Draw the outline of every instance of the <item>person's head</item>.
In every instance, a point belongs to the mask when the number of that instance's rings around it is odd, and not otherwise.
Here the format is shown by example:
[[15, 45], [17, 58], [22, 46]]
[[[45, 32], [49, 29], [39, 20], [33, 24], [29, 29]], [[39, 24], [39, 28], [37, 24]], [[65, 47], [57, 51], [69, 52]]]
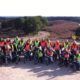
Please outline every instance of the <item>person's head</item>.
[[18, 36], [15, 37], [18, 39]]
[[77, 45], [77, 42], [75, 41], [72, 43], [75, 45]]
[[68, 38], [66, 41], [67, 42], [69, 42]]
[[11, 45], [13, 45], [14, 41], [11, 41]]
[[58, 43], [61, 41], [57, 40], [55, 41]]
[[25, 42], [28, 43], [28, 40]]
[[23, 38], [21, 38], [20, 41], [23, 42]]
[[42, 38], [42, 42], [43, 41], [46, 39]]
[[49, 38], [46, 38], [46, 41], [49, 42]]
[[7, 37], [6, 41], [10, 41], [9, 37], [8, 39]]
[[59, 45], [60, 41], [58, 40], [57, 39], [56, 44]]
[[4, 41], [3, 37], [2, 39], [1, 37], [1, 41]]

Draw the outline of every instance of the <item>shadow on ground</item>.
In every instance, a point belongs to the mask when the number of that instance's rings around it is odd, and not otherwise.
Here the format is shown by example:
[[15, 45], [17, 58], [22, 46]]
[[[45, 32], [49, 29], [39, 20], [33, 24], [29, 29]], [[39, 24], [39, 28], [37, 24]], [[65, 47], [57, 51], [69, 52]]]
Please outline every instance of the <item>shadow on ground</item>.
[[40, 64], [34, 65], [33, 62], [29, 61], [30, 62], [26, 62], [26, 64], [22, 63], [16, 64], [12, 64], [5, 66], [8, 67], [12, 67], [14, 70], [14, 68], [18, 69], [16, 68], [25, 69], [29, 69], [28, 72], [32, 72], [38, 77], [48, 76], [50, 78], [46, 79], [49, 80], [59, 76], [69, 75], [73, 75], [73, 74], [70, 68], [68, 67], [69, 68], [64, 67], [60, 67], [55, 63], [51, 64], [47, 66], [44, 64]]

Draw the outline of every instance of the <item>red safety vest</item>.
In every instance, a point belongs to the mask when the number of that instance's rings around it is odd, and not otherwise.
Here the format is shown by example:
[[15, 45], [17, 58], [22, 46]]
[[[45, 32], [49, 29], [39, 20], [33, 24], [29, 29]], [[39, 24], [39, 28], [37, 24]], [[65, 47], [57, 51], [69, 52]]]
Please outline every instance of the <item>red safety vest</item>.
[[7, 42], [5, 43], [10, 45], [12, 43], [9, 41], [5, 41]]
[[26, 44], [25, 49], [27, 51], [31, 50], [30, 49], [30, 45], [28, 44]]
[[4, 41], [1, 41], [0, 44], [1, 47], [5, 46], [4, 45]]
[[60, 48], [60, 44], [56, 42], [55, 45], [55, 50], [59, 50]]
[[46, 47], [47, 45], [46, 41], [41, 41], [41, 45], [42, 47]]
[[75, 44], [74, 43], [71, 47], [71, 49], [77, 50], [78, 48], [79, 47]]

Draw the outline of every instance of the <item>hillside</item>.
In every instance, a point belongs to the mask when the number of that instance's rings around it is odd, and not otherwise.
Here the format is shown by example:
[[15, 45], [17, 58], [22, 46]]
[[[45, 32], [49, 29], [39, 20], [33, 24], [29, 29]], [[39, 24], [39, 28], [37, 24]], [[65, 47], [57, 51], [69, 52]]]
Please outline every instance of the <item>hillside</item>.
[[16, 30], [15, 28], [6, 28], [8, 29], [4, 29], [0, 30], [0, 39], [1, 37], [5, 38], [9, 37], [13, 37], [17, 36], [22, 37], [27, 35], [24, 31], [20, 29]]
[[[40, 26], [42, 26], [41, 29], [43, 28], [43, 30], [50, 32], [51, 35], [50, 38], [54, 38], [67, 39], [65, 38], [71, 39], [71, 37], [74, 33], [75, 35], [75, 30], [79, 27], [80, 19], [80, 17], [46, 17], [48, 21], [49, 25], [48, 23], [48, 27], [44, 28], [43, 27], [40, 21], [42, 20], [39, 21], [39, 18], [41, 17], [37, 17], [33, 20], [34, 19], [31, 20], [31, 17], [5, 17], [0, 17], [0, 22], [4, 23], [3, 24], [1, 29], [0, 27], [0, 37], [7, 37], [22, 36], [26, 36], [27, 32], [30, 32], [30, 34], [33, 30], [35, 33], [35, 29], [38, 28], [38, 30]], [[23, 24], [24, 19], [26, 20], [26, 23]], [[35, 24], [37, 24], [35, 28], [34, 21], [35, 19]], [[30, 18], [29, 22], [28, 20]], [[22, 19], [23, 21], [21, 21]], [[39, 24], [41, 25], [38, 25]]]
[[70, 21], [62, 20], [54, 20], [56, 21], [51, 21], [51, 25], [46, 28], [45, 30], [50, 32], [51, 35], [50, 38], [54, 38], [67, 39], [65, 38], [70, 39], [71, 39], [71, 37], [74, 33], [75, 35], [75, 30], [79, 27], [79, 23]]

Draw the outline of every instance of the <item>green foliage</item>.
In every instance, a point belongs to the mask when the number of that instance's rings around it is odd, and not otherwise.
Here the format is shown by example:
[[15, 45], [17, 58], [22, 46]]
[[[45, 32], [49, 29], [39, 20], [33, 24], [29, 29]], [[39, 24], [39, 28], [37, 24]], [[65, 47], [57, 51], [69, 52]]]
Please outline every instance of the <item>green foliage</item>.
[[24, 17], [16, 18], [12, 20], [7, 21], [2, 23], [3, 25], [1, 26], [8, 27], [15, 27], [17, 29], [21, 29], [25, 31], [27, 33], [36, 33], [40, 30], [47, 25], [48, 22], [46, 18], [40, 16], [37, 16], [33, 17]]

